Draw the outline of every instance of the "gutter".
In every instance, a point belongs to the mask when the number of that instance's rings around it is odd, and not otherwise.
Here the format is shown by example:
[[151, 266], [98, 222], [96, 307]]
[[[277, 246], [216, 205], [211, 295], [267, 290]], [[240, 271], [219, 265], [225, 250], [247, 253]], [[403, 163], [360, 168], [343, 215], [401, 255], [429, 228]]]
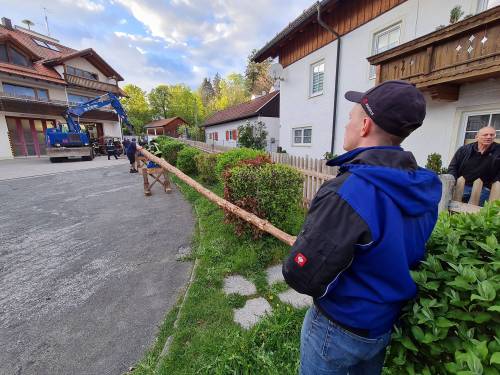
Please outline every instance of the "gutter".
[[337, 112], [338, 92], [339, 69], [341, 46], [341, 38], [339, 34], [334, 30], [329, 27], [321, 18], [321, 5], [319, 1], [316, 4], [317, 14], [317, 18], [318, 24], [336, 37], [337, 43], [336, 59], [335, 74], [334, 99], [334, 103], [332, 124], [331, 147], [331, 153], [334, 154], [334, 145], [335, 137]]

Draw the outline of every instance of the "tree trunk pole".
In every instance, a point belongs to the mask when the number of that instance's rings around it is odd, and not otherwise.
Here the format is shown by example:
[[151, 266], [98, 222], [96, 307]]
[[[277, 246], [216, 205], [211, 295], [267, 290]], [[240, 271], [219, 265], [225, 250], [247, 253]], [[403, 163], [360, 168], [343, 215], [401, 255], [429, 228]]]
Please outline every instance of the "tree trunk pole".
[[266, 220], [260, 218], [255, 215], [244, 210], [228, 201], [221, 198], [176, 168], [171, 165], [163, 159], [157, 157], [146, 150], [142, 147], [138, 146], [137, 149], [148, 159], [154, 162], [171, 173], [175, 175], [180, 179], [192, 187], [197, 191], [208, 199], [216, 204], [220, 207], [226, 210], [248, 222], [254, 225], [261, 230], [266, 232], [283, 242], [291, 246], [295, 243], [296, 237], [290, 235], [274, 226]]

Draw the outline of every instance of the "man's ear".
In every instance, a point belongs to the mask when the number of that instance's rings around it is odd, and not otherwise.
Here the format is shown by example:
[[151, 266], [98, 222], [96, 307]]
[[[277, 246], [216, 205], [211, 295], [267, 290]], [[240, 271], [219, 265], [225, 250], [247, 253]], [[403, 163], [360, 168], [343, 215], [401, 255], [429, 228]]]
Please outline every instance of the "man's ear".
[[371, 132], [373, 128], [373, 122], [370, 117], [366, 116], [363, 119], [363, 124], [360, 130], [360, 135], [361, 137], [365, 137], [369, 135]]

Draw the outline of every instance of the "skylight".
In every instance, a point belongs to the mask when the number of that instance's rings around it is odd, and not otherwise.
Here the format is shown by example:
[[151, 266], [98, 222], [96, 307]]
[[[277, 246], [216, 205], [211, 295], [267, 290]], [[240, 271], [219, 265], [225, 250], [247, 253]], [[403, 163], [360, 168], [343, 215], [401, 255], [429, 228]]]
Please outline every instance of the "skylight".
[[44, 41], [33, 38], [31, 39], [39, 46], [53, 50], [58, 52], [60, 51], [59, 48], [54, 45]]

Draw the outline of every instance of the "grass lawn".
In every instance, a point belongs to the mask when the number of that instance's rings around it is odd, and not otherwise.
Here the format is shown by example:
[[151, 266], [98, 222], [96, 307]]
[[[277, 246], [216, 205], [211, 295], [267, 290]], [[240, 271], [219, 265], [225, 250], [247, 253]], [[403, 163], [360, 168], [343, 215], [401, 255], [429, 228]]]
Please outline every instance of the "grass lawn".
[[[187, 199], [193, 204], [198, 220], [193, 246], [193, 256], [199, 260], [195, 276], [181, 311], [177, 329], [172, 327], [179, 307], [169, 312], [152, 347], [136, 368], [134, 375], [147, 374], [297, 374], [299, 362], [299, 336], [305, 309], [298, 310], [280, 302], [277, 295], [287, 288], [282, 282], [271, 287], [267, 285], [265, 269], [281, 262], [289, 250], [288, 246], [269, 236], [256, 240], [249, 237], [236, 237], [231, 225], [224, 224], [223, 211], [180, 180], [173, 178]], [[243, 307], [247, 299], [263, 296], [272, 306], [274, 312], [248, 331], [233, 322], [233, 309]], [[254, 283], [257, 288], [256, 296], [225, 295], [222, 290], [224, 277], [239, 273]], [[171, 334], [173, 338], [168, 357], [159, 358], [164, 343]], [[297, 234], [305, 216], [298, 213], [291, 234]], [[209, 188], [222, 197], [222, 187], [218, 185]]]

